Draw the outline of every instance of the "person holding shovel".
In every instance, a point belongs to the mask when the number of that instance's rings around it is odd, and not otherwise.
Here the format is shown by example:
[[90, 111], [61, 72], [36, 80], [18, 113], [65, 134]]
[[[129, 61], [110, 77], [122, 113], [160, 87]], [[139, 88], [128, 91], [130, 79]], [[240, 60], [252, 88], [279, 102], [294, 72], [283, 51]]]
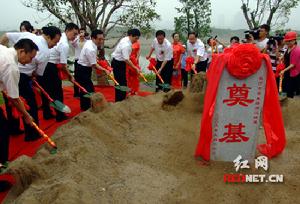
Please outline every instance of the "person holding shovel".
[[[33, 119], [28, 112], [27, 112], [23, 103], [19, 96], [19, 88], [18, 86], [19, 82], [20, 74], [17, 63], [25, 64], [30, 63], [37, 53], [38, 49], [37, 45], [33, 41], [29, 39], [22, 39], [15, 44], [13, 48], [8, 48], [0, 44], [0, 91], [4, 91], [8, 96], [10, 101], [17, 109], [22, 115], [26, 124], [32, 127], [33, 123]], [[8, 161], [9, 147], [9, 133], [7, 129], [7, 120], [4, 114], [2, 109], [0, 107], [0, 169]], [[0, 192], [4, 192], [10, 187], [10, 183], [6, 181], [0, 181]]]
[[[61, 34], [60, 30], [57, 27], [51, 26], [43, 28], [43, 36], [37, 36], [34, 34], [27, 32], [17, 32], [7, 33], [3, 36], [1, 40], [1, 45], [8, 41], [13, 42], [17, 42], [21, 39], [30, 39], [37, 45], [39, 49], [38, 53], [31, 63], [27, 64], [20, 64], [18, 65], [20, 72], [19, 90], [20, 94], [26, 101], [30, 108], [29, 111], [30, 115], [33, 117], [37, 124], [39, 124], [38, 113], [38, 109], [36, 101], [34, 92], [32, 86], [33, 80], [36, 76], [39, 77], [43, 76], [45, 69], [49, 59], [50, 52], [49, 48], [50, 48], [56, 45], [60, 38]], [[25, 124], [24, 126], [25, 132], [25, 141], [32, 141], [36, 140], [40, 138], [40, 134], [33, 128]]]
[[[158, 74], [160, 74], [164, 82], [165, 83], [169, 85], [171, 84], [172, 75], [173, 71], [173, 63], [174, 65], [173, 57], [173, 49], [172, 45], [165, 37], [166, 35], [164, 31], [160, 30], [159, 29], [156, 33], [156, 37], [153, 41], [149, 54], [146, 57], [146, 59], [150, 59], [153, 52], [155, 52], [157, 61], [156, 66], [158, 70]], [[158, 76], [156, 76], [156, 84], [158, 88], [156, 88], [156, 93], [160, 90], [168, 91], [171, 89], [167, 88], [163, 88], [162, 86], [159, 86], [161, 82]]]
[[[81, 51], [78, 62], [77, 75], [76, 79], [79, 84], [89, 92], [89, 93], [94, 92], [94, 87], [93, 83], [91, 79], [92, 71], [92, 69], [100, 70], [104, 71], [108, 74], [110, 74], [109, 71], [108, 71], [97, 64], [97, 57], [98, 47], [102, 45], [104, 42], [104, 34], [102, 30], [93, 30], [91, 36], [91, 40], [87, 40]], [[83, 96], [87, 93], [80, 91], [80, 106], [82, 111], [85, 111], [90, 108], [91, 104], [91, 102], [89, 98]]]
[[[78, 34], [80, 28], [76, 24], [72, 23], [67, 23], [65, 30], [56, 46], [50, 49], [50, 57], [43, 76], [41, 77], [39, 81], [42, 86], [52, 99], [57, 100], [63, 103], [63, 97], [62, 80], [65, 74], [71, 82], [73, 80], [73, 76], [70, 73], [67, 67], [67, 61], [69, 53], [69, 42], [74, 41]], [[49, 119], [54, 118], [54, 116], [51, 111], [50, 106], [49, 100], [44, 96], [42, 97], [43, 103], [43, 113], [45, 119]], [[55, 116], [57, 123], [65, 120], [69, 118], [62, 112], [56, 109], [56, 116]]]
[[[135, 65], [134, 65], [130, 59], [130, 55], [132, 51], [132, 44], [133, 44], [138, 41], [138, 40], [141, 35], [140, 31], [137, 29], [129, 29], [127, 33], [127, 37], [122, 38], [121, 40], [116, 47], [116, 48], [112, 54], [112, 58], [113, 58], [111, 63], [113, 70], [114, 76], [116, 80], [119, 84], [121, 86], [127, 86], [126, 73], [126, 65], [127, 65], [133, 68], [138, 73], [140, 73], [140, 69]], [[118, 89], [117, 89], [115, 85], [115, 100], [116, 102], [124, 100], [126, 97], [126, 92]]]
[[[201, 72], [206, 72], [207, 64], [207, 58], [205, 54], [205, 48], [204, 44], [198, 37], [197, 33], [193, 32], [189, 32], [188, 35], [187, 48], [188, 56], [194, 58], [194, 62], [191, 69], [196, 71], [198, 74], [201, 70]], [[191, 76], [193, 76], [193, 74], [195, 73], [191, 72]]]

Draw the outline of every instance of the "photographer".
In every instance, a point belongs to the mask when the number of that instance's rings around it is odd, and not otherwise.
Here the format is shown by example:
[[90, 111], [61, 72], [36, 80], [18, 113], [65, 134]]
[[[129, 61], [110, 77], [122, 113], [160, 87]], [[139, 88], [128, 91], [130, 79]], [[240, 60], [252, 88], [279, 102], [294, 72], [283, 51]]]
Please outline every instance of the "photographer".
[[256, 29], [245, 31], [245, 40], [242, 41], [245, 43], [247, 43], [256, 44], [256, 45], [262, 53], [266, 53], [267, 48], [267, 44], [269, 40], [267, 37], [268, 37], [270, 29], [270, 26], [266, 24], [262, 24], [258, 29]]
[[266, 53], [267, 51], [267, 44], [269, 40], [267, 37], [268, 37], [270, 30], [270, 26], [266, 24], [264, 24], [259, 27], [259, 37], [256, 41], [256, 45], [262, 53]]

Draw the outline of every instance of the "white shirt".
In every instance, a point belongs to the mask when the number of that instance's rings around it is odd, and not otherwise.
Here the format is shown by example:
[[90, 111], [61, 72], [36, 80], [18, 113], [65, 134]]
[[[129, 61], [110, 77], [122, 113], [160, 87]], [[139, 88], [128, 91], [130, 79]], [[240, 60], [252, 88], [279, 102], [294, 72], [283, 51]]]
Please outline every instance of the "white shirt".
[[92, 40], [88, 40], [84, 45], [80, 54], [79, 61], [78, 59], [78, 64], [83, 65], [81, 66], [91, 67], [91, 66], [96, 64], [97, 62], [97, 50], [98, 50], [96, 45]]
[[152, 47], [154, 49], [156, 56], [157, 60], [160, 61], [170, 61], [173, 57], [173, 47], [171, 43], [166, 39], [165, 38], [163, 44], [159, 44], [156, 38], [153, 40]]
[[267, 37], [266, 39], [265, 39], [262, 41], [256, 41], [256, 45], [259, 49], [261, 51], [268, 46], [267, 45], [267, 44], [269, 40]]
[[19, 63], [18, 65], [20, 72], [29, 76], [31, 76], [34, 71], [40, 76], [42, 76], [45, 70], [45, 68], [49, 60], [50, 54], [50, 49], [48, 48], [48, 44], [44, 37], [42, 36], [38, 36], [34, 34], [27, 32], [15, 32], [13, 33], [6, 33], [6, 35], [11, 43], [15, 44], [18, 40], [23, 39], [30, 39], [38, 46], [39, 50], [36, 55], [33, 59], [31, 63], [24, 65], [23, 65]]
[[206, 61], [207, 59], [207, 57], [205, 55], [205, 47], [203, 42], [199, 39], [196, 39], [198, 40], [193, 44], [191, 44], [188, 40], [187, 43], [187, 48], [188, 56], [191, 56], [195, 58], [197, 56], [201, 56], [200, 61]]
[[67, 37], [65, 33], [62, 33], [62, 35], [59, 42], [58, 42], [56, 46], [51, 49], [50, 50], [50, 57], [49, 62], [53, 63], [54, 64], [67, 64], [67, 60], [69, 52], [69, 43]]
[[19, 88], [18, 86], [20, 75], [17, 64], [17, 53], [15, 49], [13, 48], [8, 48], [4, 46], [0, 45], [0, 91], [5, 90], [10, 97], [16, 99], [14, 98], [19, 98]]
[[130, 37], [125, 37], [121, 39], [121, 40], [118, 44], [115, 50], [114, 51], [111, 56], [116, 60], [121, 61], [129, 60], [130, 59], [130, 55], [132, 50], [132, 44], [129, 38]]
[[72, 44], [75, 49], [75, 60], [78, 60], [80, 56], [81, 50], [82, 50], [84, 45], [87, 41], [84, 37], [84, 41], [83, 42], [81, 41], [79, 35], [72, 43]]
[[[208, 59], [208, 63], [210, 63], [212, 59], [212, 53], [213, 55], [212, 51], [212, 47], [209, 46], [206, 51], [207, 55], [206, 59], [207, 57]], [[223, 51], [223, 46], [221, 45], [217, 45], [217, 49], [217, 53], [222, 53]], [[214, 51], [215, 52], [216, 54], [216, 51]]]

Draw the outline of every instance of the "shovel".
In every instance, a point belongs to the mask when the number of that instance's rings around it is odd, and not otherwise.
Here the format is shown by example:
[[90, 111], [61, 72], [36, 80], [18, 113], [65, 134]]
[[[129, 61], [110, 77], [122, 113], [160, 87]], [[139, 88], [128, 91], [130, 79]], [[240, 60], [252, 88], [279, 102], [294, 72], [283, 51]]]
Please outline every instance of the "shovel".
[[51, 146], [53, 148], [50, 152], [51, 154], [55, 154], [57, 151], [57, 147], [53, 140], [51, 140], [49, 136], [44, 133], [44, 131], [39, 128], [36, 123], [33, 122], [33, 126], [39, 133]]
[[74, 80], [72, 81], [71, 81], [74, 85], [78, 87], [81, 91], [85, 93], [86, 94], [82, 97], [88, 98], [92, 98], [90, 97], [94, 94], [89, 92], [77, 82]]
[[121, 86], [112, 75], [108, 74], [108, 76], [112, 79], [115, 84], [115, 88], [121, 91], [126, 92], [130, 92], [131, 89], [126, 86]]
[[71, 113], [71, 109], [67, 106], [61, 102], [57, 100], [53, 100], [49, 95], [39, 84], [36, 80], [33, 80], [34, 83], [37, 88], [40, 89], [40, 90], [50, 102], [50, 106], [51, 106], [57, 110], [61, 112], [67, 113]]
[[143, 79], [145, 83], [144, 82], [145, 85], [150, 87], [153, 88], [158, 88], [158, 86], [148, 82], [148, 81], [142, 73], [140, 71], [140, 75]]
[[284, 74], [280, 75], [279, 88], [279, 97], [280, 101], [282, 101], [286, 99], [287, 98], [286, 93], [282, 92], [282, 87], [284, 75], [282, 75]]
[[152, 68], [155, 73], [158, 77], [161, 82], [162, 83], [158, 85], [160, 86], [164, 89], [169, 89], [172, 87], [170, 85], [165, 83], [161, 76], [158, 72], [156, 68], [154, 67], [156, 66], [152, 66]]

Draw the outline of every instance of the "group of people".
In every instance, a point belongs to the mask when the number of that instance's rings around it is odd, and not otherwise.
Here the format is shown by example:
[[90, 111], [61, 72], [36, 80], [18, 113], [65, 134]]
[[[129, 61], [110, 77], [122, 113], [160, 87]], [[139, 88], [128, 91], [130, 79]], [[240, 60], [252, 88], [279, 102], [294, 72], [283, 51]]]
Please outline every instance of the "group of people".
[[[63, 95], [62, 80], [66, 77], [69, 81], [78, 83], [89, 92], [94, 92], [94, 86], [91, 78], [93, 69], [111, 76], [113, 71], [113, 76], [120, 86], [128, 86], [130, 90], [129, 94], [125, 91], [115, 88], [115, 102], [122, 101], [129, 95], [135, 95], [139, 90], [139, 79], [142, 74], [139, 62], [141, 45], [139, 39], [142, 33], [137, 29], [131, 29], [127, 31], [127, 36], [121, 39], [111, 55], [112, 59], [110, 64], [105, 58], [104, 45], [105, 37], [102, 30], [94, 29], [88, 39], [86, 30], [73, 23], [68, 23], [63, 33], [59, 28], [52, 26], [44, 27], [36, 33], [29, 21], [23, 21], [20, 26], [20, 32], [9, 32], [4, 34], [0, 40], [0, 91], [3, 91], [3, 96], [5, 100], [6, 116], [0, 107], [0, 164], [5, 164], [8, 160], [9, 135], [16, 135], [24, 132], [20, 128], [20, 118], [23, 118], [25, 141], [30, 142], [40, 138], [38, 131], [34, 128], [34, 124], [39, 125], [38, 110], [33, 84], [39, 84], [49, 95], [53, 100], [57, 100], [63, 103]], [[214, 54], [222, 53], [227, 47], [215, 38], [209, 38], [206, 45], [200, 40], [196, 32], [188, 32], [187, 42], [183, 45], [177, 32], [172, 35], [172, 44], [166, 37], [166, 32], [158, 29], [146, 59], [153, 63], [156, 70], [156, 91], [169, 91], [171, 88], [161, 87], [161, 80], [175, 88], [179, 89], [188, 87], [188, 74], [191, 73], [191, 77], [200, 72], [206, 72]], [[300, 94], [300, 49], [297, 45], [297, 33], [288, 31], [284, 40], [287, 46], [285, 51], [281, 52], [285, 48], [282, 43], [276, 43], [275, 49], [270, 49], [267, 38], [270, 28], [264, 24], [260, 28], [259, 39], [254, 42], [251, 37], [247, 43], [255, 43], [261, 51], [270, 55], [275, 73], [279, 63], [284, 62], [284, 68], [280, 70], [280, 75], [284, 76], [285, 82], [284, 91], [288, 92], [288, 97], [292, 97], [296, 94]], [[50, 102], [46, 96], [42, 94], [42, 101], [43, 119], [48, 120], [54, 118], [59, 122], [69, 118], [64, 113], [58, 110], [54, 113], [50, 106]], [[74, 97], [80, 97], [80, 106], [82, 111], [89, 109], [91, 105], [90, 99], [83, 96], [87, 94], [74, 86]], [[67, 64], [69, 54], [70, 44], [75, 48], [74, 76], [70, 73]], [[230, 39], [229, 47], [240, 43], [240, 39], [236, 35]], [[0, 181], [0, 190], [5, 188], [7, 184]], [[17, 109], [20, 117], [16, 117], [15, 110]], [[7, 45], [14, 45], [9, 49]], [[155, 58], [151, 57], [155, 52]]]

